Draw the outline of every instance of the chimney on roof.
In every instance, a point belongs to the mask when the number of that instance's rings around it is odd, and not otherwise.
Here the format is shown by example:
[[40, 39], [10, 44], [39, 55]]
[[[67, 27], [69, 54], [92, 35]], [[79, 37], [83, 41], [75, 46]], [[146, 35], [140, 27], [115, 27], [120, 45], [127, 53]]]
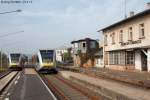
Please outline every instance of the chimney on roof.
[[134, 11], [130, 11], [130, 17], [134, 16]]
[[150, 9], [150, 2], [148, 2], [147, 5], [148, 9]]

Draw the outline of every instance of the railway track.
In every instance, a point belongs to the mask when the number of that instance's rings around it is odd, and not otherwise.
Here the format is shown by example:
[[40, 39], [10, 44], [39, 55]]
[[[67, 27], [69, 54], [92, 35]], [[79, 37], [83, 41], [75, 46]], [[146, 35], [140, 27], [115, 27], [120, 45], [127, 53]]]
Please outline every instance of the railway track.
[[100, 96], [99, 96], [86, 88], [72, 82], [66, 79], [59, 75], [43, 75], [42, 77], [48, 86], [52, 91], [58, 99], [59, 100], [101, 100]]

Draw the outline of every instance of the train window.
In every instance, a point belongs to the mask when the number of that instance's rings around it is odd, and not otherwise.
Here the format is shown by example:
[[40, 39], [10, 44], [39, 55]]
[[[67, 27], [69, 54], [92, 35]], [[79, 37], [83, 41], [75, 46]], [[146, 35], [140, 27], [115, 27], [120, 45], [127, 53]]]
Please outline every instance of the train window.
[[37, 63], [39, 63], [39, 58], [37, 56]]
[[15, 63], [19, 62], [20, 56], [20, 54], [10, 54], [11, 58], [11, 62], [14, 63]]
[[53, 50], [47, 50], [45, 51], [41, 51], [42, 61], [48, 63], [48, 62], [52, 62], [53, 60], [53, 58], [54, 54], [53, 56], [54, 52]]

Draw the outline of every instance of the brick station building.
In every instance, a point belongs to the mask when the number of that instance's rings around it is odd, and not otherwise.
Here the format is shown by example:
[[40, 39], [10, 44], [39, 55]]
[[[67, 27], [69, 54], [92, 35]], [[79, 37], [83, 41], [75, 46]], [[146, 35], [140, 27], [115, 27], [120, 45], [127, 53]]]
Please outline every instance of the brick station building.
[[103, 56], [105, 67], [108, 68], [120, 70], [135, 70], [146, 71], [150, 71], [150, 9], [148, 9], [144, 11], [134, 15], [134, 12], [131, 12], [129, 17], [125, 19], [113, 24], [98, 31], [98, 32], [102, 32], [104, 39], [103, 52], [104, 56]]

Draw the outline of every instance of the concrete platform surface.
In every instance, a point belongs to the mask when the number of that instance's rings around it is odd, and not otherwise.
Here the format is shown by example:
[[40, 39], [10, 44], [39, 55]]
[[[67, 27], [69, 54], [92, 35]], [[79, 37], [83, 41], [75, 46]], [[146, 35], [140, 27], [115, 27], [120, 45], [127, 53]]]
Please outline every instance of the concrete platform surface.
[[7, 85], [5, 84], [9, 84], [7, 83], [18, 73], [16, 72], [11, 72], [10, 74], [5, 77], [3, 77], [0, 81], [0, 91]]
[[96, 78], [90, 77], [89, 76], [77, 73], [68, 71], [62, 71], [59, 73], [63, 74], [61, 75], [67, 78], [72, 77], [73, 77], [81, 80], [94, 85], [97, 86], [99, 86], [105, 88], [109, 90], [125, 96], [126, 96], [135, 100], [150, 100], [150, 90], [146, 90], [141, 88], [138, 88], [130, 86], [124, 85], [114, 81], [110, 81]]
[[27, 74], [36, 74], [38, 73], [34, 70], [36, 69], [30, 68], [26, 68], [25, 70], [24, 68], [24, 73]]
[[4, 98], [7, 100], [56, 100], [55, 96], [51, 93], [51, 92], [43, 82], [39, 76], [34, 70], [35, 69], [25, 69], [23, 74], [22, 74], [19, 76], [18, 76], [13, 85], [9, 90], [6, 97]]

